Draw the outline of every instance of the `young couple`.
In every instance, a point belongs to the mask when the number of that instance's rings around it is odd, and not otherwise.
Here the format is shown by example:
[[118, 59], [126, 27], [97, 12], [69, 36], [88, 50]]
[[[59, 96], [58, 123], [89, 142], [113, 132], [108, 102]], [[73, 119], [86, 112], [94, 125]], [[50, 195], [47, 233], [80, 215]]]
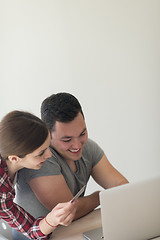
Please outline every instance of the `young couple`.
[[[47, 235], [54, 230], [57, 225], [68, 225], [73, 220], [80, 218], [91, 211], [99, 205], [99, 190], [85, 197], [82, 195], [75, 203], [69, 202], [85, 183], [86, 185], [91, 175], [97, 183], [104, 188], [108, 188], [123, 184], [128, 183], [127, 179], [124, 177], [111, 165], [103, 151], [95, 142], [88, 138], [87, 129], [83, 112], [80, 104], [74, 96], [68, 93], [54, 94], [43, 101], [41, 109], [42, 121], [36, 117], [28, 113], [16, 111], [10, 113], [2, 119], [0, 126], [0, 145], [1, 163], [0, 168], [1, 174], [0, 197], [1, 201], [0, 210], [0, 217], [7, 221], [11, 226], [32, 239], [47, 239]], [[15, 174], [19, 170], [17, 181], [17, 193], [16, 201], [21, 207], [12, 202], [15, 196], [13, 182]], [[39, 216], [47, 216], [44, 218], [39, 218]]]

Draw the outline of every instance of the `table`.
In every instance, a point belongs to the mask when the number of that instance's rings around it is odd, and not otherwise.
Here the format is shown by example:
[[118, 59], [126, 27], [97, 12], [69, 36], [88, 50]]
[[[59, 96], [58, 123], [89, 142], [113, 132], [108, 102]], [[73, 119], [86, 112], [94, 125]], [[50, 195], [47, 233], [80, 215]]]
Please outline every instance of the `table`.
[[[53, 232], [50, 238], [50, 240], [83, 240], [85, 239], [82, 234], [84, 232], [102, 226], [101, 219], [101, 215], [100, 208], [98, 208], [87, 215], [71, 223], [68, 227], [60, 226]], [[153, 239], [155, 240], [160, 240], [160, 237], [156, 238]]]
[[83, 240], [85, 239], [82, 235], [83, 232], [102, 226], [101, 222], [101, 218], [100, 209], [97, 209], [95, 210], [83, 217], [73, 222], [68, 226], [67, 227], [61, 226], [57, 227], [57, 228], [52, 234], [50, 238], [50, 240]]

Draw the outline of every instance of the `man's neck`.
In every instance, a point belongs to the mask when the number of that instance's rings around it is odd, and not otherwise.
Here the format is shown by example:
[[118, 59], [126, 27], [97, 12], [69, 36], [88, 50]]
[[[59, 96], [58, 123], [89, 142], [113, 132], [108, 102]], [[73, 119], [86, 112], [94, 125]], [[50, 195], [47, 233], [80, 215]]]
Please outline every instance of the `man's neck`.
[[68, 164], [74, 173], [78, 172], [77, 171], [77, 169], [76, 162], [72, 160], [65, 160]]

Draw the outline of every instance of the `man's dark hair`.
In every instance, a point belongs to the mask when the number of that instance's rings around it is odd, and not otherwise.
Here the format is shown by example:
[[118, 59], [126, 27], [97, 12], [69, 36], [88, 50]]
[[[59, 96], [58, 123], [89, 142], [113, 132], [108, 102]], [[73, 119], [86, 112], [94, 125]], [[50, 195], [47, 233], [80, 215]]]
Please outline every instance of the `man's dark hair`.
[[46, 123], [50, 131], [50, 132], [54, 130], [55, 122], [57, 121], [66, 123], [72, 121], [78, 115], [79, 111], [82, 115], [84, 118], [84, 116], [81, 105], [80, 104], [76, 97], [75, 97], [71, 94], [63, 92], [61, 93], [53, 94], [49, 97], [45, 99], [42, 103], [41, 108], [41, 116], [42, 120]]

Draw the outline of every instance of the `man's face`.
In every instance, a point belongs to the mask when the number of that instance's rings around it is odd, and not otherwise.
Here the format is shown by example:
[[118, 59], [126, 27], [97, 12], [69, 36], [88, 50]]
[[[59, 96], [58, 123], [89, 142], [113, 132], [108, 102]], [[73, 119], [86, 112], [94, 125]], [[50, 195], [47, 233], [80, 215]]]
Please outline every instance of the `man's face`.
[[73, 161], [77, 160], [81, 158], [83, 148], [88, 138], [88, 135], [85, 122], [83, 117], [81, 113], [80, 112], [74, 120], [67, 123], [56, 121], [54, 129], [51, 134], [51, 146], [53, 146], [58, 153], [66, 160], [73, 160]]

